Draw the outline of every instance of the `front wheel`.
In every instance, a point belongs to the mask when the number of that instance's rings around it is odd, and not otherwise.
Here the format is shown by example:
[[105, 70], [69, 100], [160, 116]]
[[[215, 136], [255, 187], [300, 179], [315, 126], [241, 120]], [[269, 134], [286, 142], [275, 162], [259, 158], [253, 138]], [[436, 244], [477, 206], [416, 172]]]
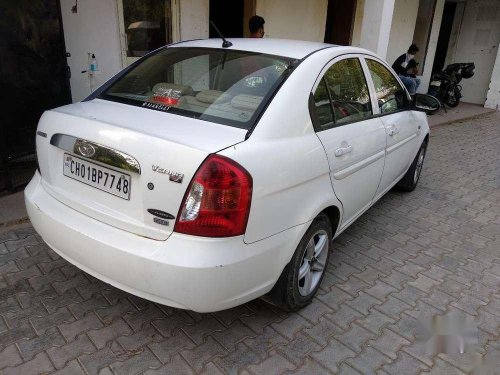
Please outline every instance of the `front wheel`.
[[290, 311], [296, 311], [310, 303], [319, 288], [325, 272], [329, 259], [332, 240], [332, 231], [330, 222], [326, 214], [320, 214], [313, 222], [301, 240], [294, 254], [290, 263], [288, 264], [280, 278], [282, 282], [278, 287], [282, 306]]
[[424, 142], [418, 152], [415, 158], [406, 173], [396, 186], [401, 190], [406, 192], [410, 192], [415, 190], [419, 180], [423, 166], [424, 162], [427, 144]]

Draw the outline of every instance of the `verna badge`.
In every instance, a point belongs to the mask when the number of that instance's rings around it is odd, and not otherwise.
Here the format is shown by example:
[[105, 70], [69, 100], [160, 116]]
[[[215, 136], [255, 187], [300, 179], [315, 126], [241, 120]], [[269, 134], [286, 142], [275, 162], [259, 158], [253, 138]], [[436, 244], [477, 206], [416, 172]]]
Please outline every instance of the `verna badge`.
[[92, 144], [84, 142], [79, 145], [78, 146], [78, 150], [79, 152], [82, 156], [90, 158], [94, 156], [96, 152], [96, 150], [94, 146]]
[[184, 174], [167, 169], [162, 168], [157, 165], [152, 165], [152, 171], [158, 173], [168, 175], [170, 181], [178, 183], [182, 183], [184, 175]]

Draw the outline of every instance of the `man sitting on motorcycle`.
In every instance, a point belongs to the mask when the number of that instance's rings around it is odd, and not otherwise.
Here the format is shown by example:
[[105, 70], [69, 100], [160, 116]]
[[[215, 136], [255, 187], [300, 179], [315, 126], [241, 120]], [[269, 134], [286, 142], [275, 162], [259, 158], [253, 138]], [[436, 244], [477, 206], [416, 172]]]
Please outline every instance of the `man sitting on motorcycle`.
[[408, 49], [407, 53], [403, 54], [396, 59], [393, 64], [392, 67], [398, 75], [403, 83], [406, 87], [411, 95], [415, 94], [420, 84], [420, 79], [415, 77], [414, 76], [414, 70], [417, 65], [414, 59], [415, 53], [419, 51], [418, 47], [413, 43]]

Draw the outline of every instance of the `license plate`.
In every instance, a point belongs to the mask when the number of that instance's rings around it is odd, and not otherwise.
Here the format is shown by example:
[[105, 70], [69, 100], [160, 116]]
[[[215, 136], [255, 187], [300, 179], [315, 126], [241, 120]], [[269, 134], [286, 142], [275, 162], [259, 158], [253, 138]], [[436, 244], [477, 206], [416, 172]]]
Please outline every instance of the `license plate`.
[[68, 177], [108, 193], [124, 199], [129, 200], [131, 188], [131, 180], [130, 175], [107, 168], [69, 154], [64, 154], [63, 165], [63, 174]]
[[439, 87], [441, 85], [441, 81], [433, 81], [429, 84], [432, 86], [436, 86]]

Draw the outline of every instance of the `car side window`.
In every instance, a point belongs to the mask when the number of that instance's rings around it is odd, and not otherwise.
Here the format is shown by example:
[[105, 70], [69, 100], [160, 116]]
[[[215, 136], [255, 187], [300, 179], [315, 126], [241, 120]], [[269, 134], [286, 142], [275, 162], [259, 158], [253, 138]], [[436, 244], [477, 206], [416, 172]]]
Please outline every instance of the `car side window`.
[[370, 59], [366, 59], [367, 64], [373, 81], [376, 93], [377, 99], [381, 114], [386, 114], [403, 110], [408, 109], [409, 103], [406, 92], [395, 77], [385, 66], [378, 62]]
[[371, 116], [372, 112], [369, 90], [367, 84], [359, 59], [355, 58], [349, 58], [340, 61], [331, 66], [327, 71], [324, 76], [330, 95], [334, 114], [335, 126], [350, 122], [363, 120]]

